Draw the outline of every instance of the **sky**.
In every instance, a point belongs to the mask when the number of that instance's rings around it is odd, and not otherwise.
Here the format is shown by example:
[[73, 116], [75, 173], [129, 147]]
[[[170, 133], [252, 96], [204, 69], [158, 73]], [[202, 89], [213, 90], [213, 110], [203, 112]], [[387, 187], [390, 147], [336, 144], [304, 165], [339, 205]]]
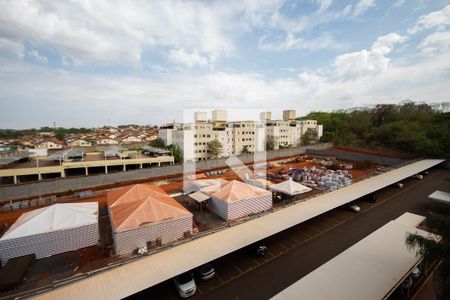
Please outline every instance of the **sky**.
[[355, 0], [351, 1], [323, 0], [274, 1], [266, 0], [196, 1], [121, 1], [87, 0], [67, 1], [0, 0], [0, 128], [26, 128], [46, 126], [81, 127], [126, 124], [162, 124], [183, 118], [183, 109], [266, 109], [272, 111], [275, 118], [280, 117], [282, 109], [296, 109], [299, 116], [318, 110], [328, 111], [366, 106], [381, 103], [396, 103], [409, 99], [420, 102], [450, 102], [450, 0]]

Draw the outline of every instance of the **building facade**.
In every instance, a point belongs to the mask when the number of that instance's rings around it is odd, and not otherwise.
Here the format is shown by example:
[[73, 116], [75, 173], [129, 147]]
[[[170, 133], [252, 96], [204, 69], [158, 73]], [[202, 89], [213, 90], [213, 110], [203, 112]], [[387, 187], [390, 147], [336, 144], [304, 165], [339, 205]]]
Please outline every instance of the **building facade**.
[[227, 157], [231, 155], [239, 155], [245, 153], [251, 153], [265, 150], [267, 138], [273, 140], [273, 149], [277, 149], [301, 145], [301, 137], [309, 129], [314, 129], [317, 134], [317, 141], [322, 135], [323, 127], [314, 120], [296, 121], [295, 110], [287, 110], [283, 112], [283, 120], [271, 120], [272, 116], [271, 112], [264, 112], [260, 114], [260, 121], [239, 121], [227, 122], [227, 112], [223, 110], [214, 110], [212, 113], [212, 119], [208, 120], [206, 112], [195, 112], [193, 123], [173, 123], [162, 126], [159, 130], [159, 137], [163, 140], [166, 145], [176, 145], [183, 149], [185, 160], [204, 160], [213, 157], [208, 148], [208, 143], [214, 140], [218, 140], [222, 146], [222, 150], [218, 157]]

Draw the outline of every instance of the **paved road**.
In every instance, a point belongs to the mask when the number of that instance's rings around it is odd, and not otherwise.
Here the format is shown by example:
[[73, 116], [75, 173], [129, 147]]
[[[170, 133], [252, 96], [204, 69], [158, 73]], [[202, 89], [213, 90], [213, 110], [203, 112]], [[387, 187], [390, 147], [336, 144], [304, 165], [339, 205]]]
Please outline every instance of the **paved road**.
[[[245, 250], [238, 251], [214, 262], [217, 272], [217, 276], [208, 282], [203, 282], [198, 285], [198, 292], [192, 299], [268, 299], [343, 251], [382, 226], [407, 211], [425, 215], [434, 204], [427, 199], [428, 195], [437, 189], [450, 191], [450, 184], [443, 178], [450, 175], [450, 171], [438, 169], [433, 171], [421, 181], [409, 179], [405, 181], [405, 189], [387, 188], [378, 193], [378, 202], [374, 204], [359, 202], [362, 208], [362, 213], [354, 214], [341, 209], [337, 209], [287, 230], [270, 238], [266, 242], [270, 249], [270, 253], [265, 258], [258, 260], [252, 259]], [[177, 298], [174, 287], [168, 281], [142, 292], [130, 298], [137, 299], [149, 298], [160, 299], [172, 299]]]

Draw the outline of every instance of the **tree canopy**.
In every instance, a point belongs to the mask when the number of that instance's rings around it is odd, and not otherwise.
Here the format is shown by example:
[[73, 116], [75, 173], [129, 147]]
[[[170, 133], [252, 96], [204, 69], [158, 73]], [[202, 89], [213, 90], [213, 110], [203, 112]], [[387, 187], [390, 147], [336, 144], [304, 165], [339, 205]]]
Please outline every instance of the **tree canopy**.
[[441, 299], [450, 299], [450, 244], [449, 240], [450, 236], [450, 217], [446, 215], [434, 213], [428, 217], [426, 222], [431, 231], [441, 237], [440, 242], [417, 234], [411, 234], [407, 236], [406, 241], [407, 248], [416, 250], [417, 255], [422, 256], [425, 262], [429, 265], [434, 262], [440, 261], [440, 263], [437, 274], [436, 281], [439, 287], [439, 295]]
[[163, 139], [159, 137], [157, 137], [157, 138], [149, 142], [149, 146], [153, 146], [152, 147], [164, 149], [166, 147], [165, 143]]
[[207, 145], [208, 153], [214, 158], [216, 158], [221, 154], [222, 150], [222, 144], [216, 139], [213, 140], [207, 143]]
[[298, 119], [312, 119], [317, 120], [319, 124], [323, 124], [324, 130], [320, 142], [331, 142], [336, 146], [381, 147], [386, 147], [408, 153], [424, 156], [450, 158], [450, 112], [444, 110], [448, 105], [435, 106], [407, 101], [397, 105], [391, 104], [382, 104], [369, 108], [355, 109], [346, 111], [324, 112], [313, 112]]
[[301, 136], [301, 144], [304, 146], [306, 146], [316, 142], [317, 138], [317, 134], [316, 130], [312, 129], [313, 128], [308, 128], [306, 132]]
[[175, 163], [178, 163], [182, 161], [183, 159], [183, 152], [181, 148], [178, 146], [173, 144], [168, 146], [167, 145], [166, 149], [170, 150], [174, 158]]

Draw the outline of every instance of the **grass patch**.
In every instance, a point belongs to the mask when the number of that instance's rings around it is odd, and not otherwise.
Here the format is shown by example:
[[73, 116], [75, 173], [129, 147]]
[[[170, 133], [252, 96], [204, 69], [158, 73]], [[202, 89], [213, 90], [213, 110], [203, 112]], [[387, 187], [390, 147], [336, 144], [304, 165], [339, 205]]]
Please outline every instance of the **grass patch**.
[[446, 181], [450, 181], [450, 176], [448, 176], [444, 178]]

